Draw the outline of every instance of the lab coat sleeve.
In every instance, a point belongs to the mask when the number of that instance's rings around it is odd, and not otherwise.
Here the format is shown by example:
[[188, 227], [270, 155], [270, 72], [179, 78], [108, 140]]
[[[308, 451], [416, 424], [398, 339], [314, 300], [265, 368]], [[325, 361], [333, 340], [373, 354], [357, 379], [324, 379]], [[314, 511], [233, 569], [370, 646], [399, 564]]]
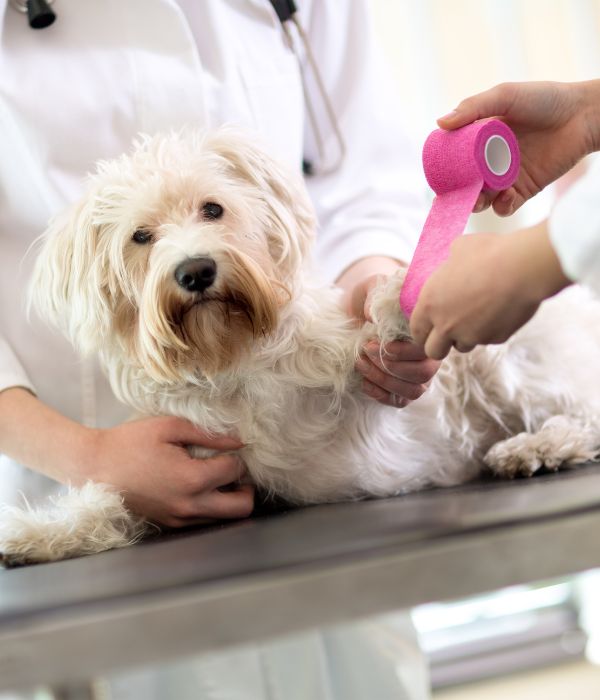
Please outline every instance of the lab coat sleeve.
[[[301, 15], [327, 91], [346, 143], [347, 153], [341, 169], [330, 175], [314, 175], [306, 178], [308, 189], [316, 209], [319, 225], [316, 249], [316, 266], [327, 279], [333, 281], [352, 263], [367, 256], [382, 255], [406, 261], [410, 260], [426, 215], [425, 206], [426, 185], [417, 149], [402, 126], [401, 110], [394, 94], [394, 86], [378, 48], [366, 2], [362, 0], [314, 0], [304, 6], [308, 16]], [[330, 160], [335, 160], [336, 142], [309, 68], [304, 60], [309, 92]], [[318, 164], [313, 132], [306, 117], [305, 155]]]
[[23, 387], [35, 393], [33, 386], [30, 380], [14, 352], [6, 340], [0, 335], [0, 392], [13, 387]]
[[564, 272], [570, 279], [587, 285], [593, 289], [596, 293], [600, 293], [600, 159], [596, 158], [588, 172], [573, 185], [558, 202], [549, 219], [550, 239], [558, 255]]

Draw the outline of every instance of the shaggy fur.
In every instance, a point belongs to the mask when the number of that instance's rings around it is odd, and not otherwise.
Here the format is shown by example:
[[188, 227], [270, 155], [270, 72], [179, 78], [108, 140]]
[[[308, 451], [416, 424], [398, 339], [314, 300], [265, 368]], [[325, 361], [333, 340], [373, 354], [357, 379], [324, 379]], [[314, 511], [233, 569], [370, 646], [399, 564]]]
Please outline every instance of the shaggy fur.
[[[209, 134], [171, 134], [142, 139], [131, 154], [99, 165], [84, 200], [49, 226], [31, 285], [33, 304], [46, 319], [60, 327], [83, 353], [99, 353], [116, 395], [142, 415], [172, 415], [186, 418], [209, 432], [238, 434], [245, 445], [240, 451], [253, 481], [261, 488], [297, 504], [400, 494], [428, 487], [456, 485], [476, 477], [484, 463], [498, 475], [531, 474], [542, 465], [552, 469], [595, 459], [600, 451], [600, 322], [600, 303], [577, 289], [545, 304], [533, 320], [502, 347], [479, 347], [467, 356], [452, 352], [424, 396], [403, 410], [383, 406], [363, 395], [354, 365], [360, 346], [369, 338], [406, 338], [408, 328], [397, 304], [402, 276], [383, 281], [373, 298], [373, 323], [356, 329], [340, 311], [338, 291], [314, 282], [308, 263], [315, 222], [303, 185], [245, 137], [225, 129]], [[140, 527], [109, 489], [89, 485], [80, 492], [71, 491], [60, 517], [12, 510], [0, 536], [0, 548], [12, 562], [63, 558], [123, 545], [140, 536]], [[216, 282], [203, 292], [188, 292], [177, 284], [174, 271], [180, 263], [197, 256], [211, 257], [217, 264]], [[219, 203], [224, 214], [216, 219], [207, 216], [206, 203]], [[139, 244], [131, 236], [140, 230], [149, 240]]]

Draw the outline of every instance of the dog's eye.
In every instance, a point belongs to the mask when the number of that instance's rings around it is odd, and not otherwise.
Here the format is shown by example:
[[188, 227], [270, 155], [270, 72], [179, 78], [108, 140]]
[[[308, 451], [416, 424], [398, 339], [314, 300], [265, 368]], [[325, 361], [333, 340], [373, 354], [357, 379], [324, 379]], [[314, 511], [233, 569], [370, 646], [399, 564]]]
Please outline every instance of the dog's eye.
[[216, 203], [212, 202], [207, 202], [202, 206], [202, 211], [206, 219], [213, 220], [219, 219], [223, 215], [224, 211], [222, 206]]
[[151, 242], [153, 238], [152, 233], [145, 229], [137, 229], [134, 233], [132, 237], [133, 241], [139, 244], [146, 244]]

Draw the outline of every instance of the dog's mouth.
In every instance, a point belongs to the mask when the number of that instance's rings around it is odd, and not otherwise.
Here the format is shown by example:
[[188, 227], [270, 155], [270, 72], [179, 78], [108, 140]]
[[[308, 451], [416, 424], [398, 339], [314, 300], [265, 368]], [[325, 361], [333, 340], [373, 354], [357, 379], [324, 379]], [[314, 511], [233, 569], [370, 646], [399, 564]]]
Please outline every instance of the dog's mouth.
[[194, 294], [192, 298], [177, 306], [171, 310], [171, 320], [174, 326], [183, 326], [186, 318], [194, 309], [214, 303], [227, 304], [227, 298], [221, 294], [208, 294], [204, 292], [199, 292]]
[[197, 309], [214, 304], [219, 305], [226, 325], [231, 325], [232, 316], [243, 316], [254, 330], [254, 316], [248, 302], [244, 299], [230, 293], [226, 294], [215, 292], [198, 292], [190, 299], [172, 311], [172, 324], [182, 329], [185, 333], [186, 322], [190, 313]]
[[186, 302], [181, 307], [181, 314], [182, 318], [195, 308], [214, 303], [221, 304], [227, 307], [233, 308], [245, 306], [243, 300], [231, 293], [208, 292], [196, 292], [193, 297]]
[[184, 315], [196, 306], [200, 306], [214, 302], [226, 304], [231, 303], [231, 299], [223, 294], [199, 292], [185, 305]]

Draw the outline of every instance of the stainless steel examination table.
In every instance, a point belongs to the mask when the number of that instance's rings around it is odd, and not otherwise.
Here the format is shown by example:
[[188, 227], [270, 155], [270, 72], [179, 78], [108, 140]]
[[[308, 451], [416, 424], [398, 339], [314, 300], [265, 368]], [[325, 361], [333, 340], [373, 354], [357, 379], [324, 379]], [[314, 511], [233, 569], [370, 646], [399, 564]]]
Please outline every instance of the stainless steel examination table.
[[0, 690], [29, 687], [38, 684], [71, 687], [103, 672], [213, 650], [279, 634], [429, 602], [460, 597], [519, 583], [571, 573], [600, 565], [600, 465], [590, 465], [571, 471], [508, 482], [494, 481], [388, 499], [284, 510], [225, 525], [166, 535], [129, 548], [59, 563], [0, 571]]

